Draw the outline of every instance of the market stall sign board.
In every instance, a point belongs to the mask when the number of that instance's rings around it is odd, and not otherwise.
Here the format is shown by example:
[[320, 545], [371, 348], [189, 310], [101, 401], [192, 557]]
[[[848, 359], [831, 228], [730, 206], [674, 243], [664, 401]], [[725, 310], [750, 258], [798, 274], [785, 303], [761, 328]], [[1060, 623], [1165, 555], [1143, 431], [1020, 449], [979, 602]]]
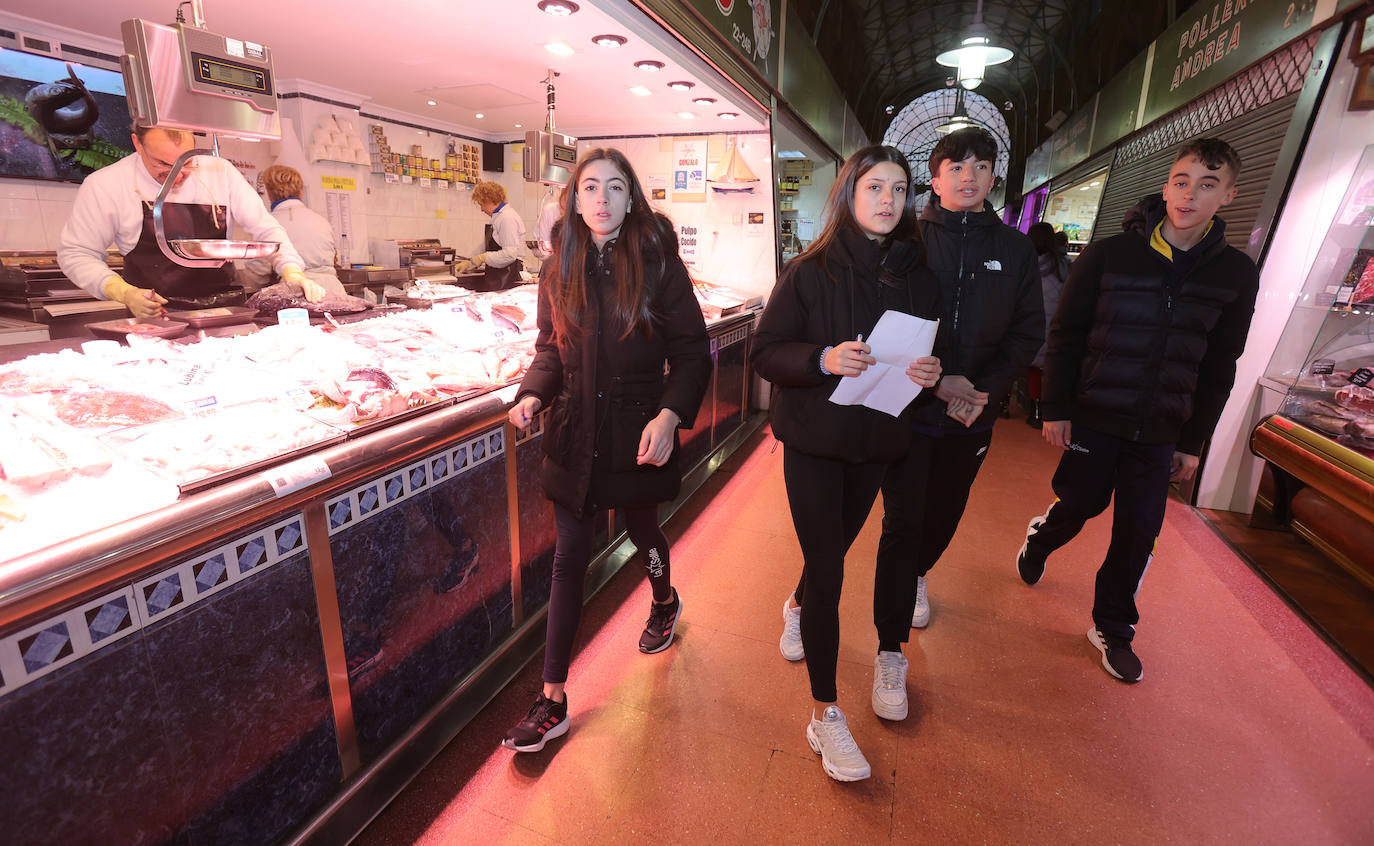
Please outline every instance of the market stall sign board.
[[781, 0], [689, 0], [688, 5], [692, 6], [727, 42], [775, 88], [778, 86], [778, 32], [780, 17]]
[[337, 190], [356, 191], [356, 180], [351, 177], [345, 177], [325, 175], [321, 177], [322, 187], [327, 190]]

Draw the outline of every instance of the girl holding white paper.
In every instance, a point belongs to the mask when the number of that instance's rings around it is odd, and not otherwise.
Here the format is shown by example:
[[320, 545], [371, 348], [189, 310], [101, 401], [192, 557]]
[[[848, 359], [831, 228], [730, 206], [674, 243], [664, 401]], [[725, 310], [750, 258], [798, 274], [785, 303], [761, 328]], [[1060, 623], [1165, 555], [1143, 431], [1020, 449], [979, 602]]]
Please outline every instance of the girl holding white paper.
[[[862, 405], [839, 405], [829, 400], [840, 379], [857, 376], [875, 362], [864, 339], [888, 309], [925, 318], [938, 318], [941, 304], [938, 283], [925, 265], [910, 189], [911, 175], [904, 155], [894, 148], [874, 145], [859, 150], [844, 164], [826, 202], [824, 228], [810, 247], [785, 267], [758, 325], [753, 358], [755, 371], [773, 384], [772, 423], [774, 434], [784, 445], [784, 472], [790, 507], [804, 560], [803, 575], [795, 593], [784, 605], [783, 654], [791, 660], [807, 659], [813, 706], [806, 733], [828, 776], [846, 782], [868, 777], [870, 769], [837, 705], [836, 672], [844, 557], [871, 510], [888, 464], [905, 455], [911, 430], [907, 411], [897, 418]], [[891, 720], [906, 717], [905, 667], [899, 644], [907, 640], [914, 592], [911, 575], [895, 569], [878, 573], [874, 600], [893, 606], [883, 610], [873, 698], [874, 711]], [[935, 385], [941, 373], [938, 359], [927, 356], [909, 362], [906, 376], [923, 388]]]

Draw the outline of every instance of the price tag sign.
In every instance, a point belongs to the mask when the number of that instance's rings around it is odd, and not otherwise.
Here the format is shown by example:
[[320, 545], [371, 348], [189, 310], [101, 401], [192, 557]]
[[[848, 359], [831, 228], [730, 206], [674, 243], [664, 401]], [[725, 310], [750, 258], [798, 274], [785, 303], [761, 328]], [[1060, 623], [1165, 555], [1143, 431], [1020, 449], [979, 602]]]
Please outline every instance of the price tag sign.
[[425, 188], [430, 188], [433, 180], [429, 177], [421, 177], [419, 180], [420, 187]]
[[328, 175], [321, 176], [322, 188], [329, 190], [339, 190], [356, 191], [356, 182], [354, 178]]
[[332, 475], [326, 462], [317, 456], [308, 456], [264, 472], [260, 474], [272, 487], [277, 499], [320, 481], [327, 479]]
[[386, 184], [400, 184], [401, 180], [401, 175], [394, 173], [388, 172], [384, 174]]

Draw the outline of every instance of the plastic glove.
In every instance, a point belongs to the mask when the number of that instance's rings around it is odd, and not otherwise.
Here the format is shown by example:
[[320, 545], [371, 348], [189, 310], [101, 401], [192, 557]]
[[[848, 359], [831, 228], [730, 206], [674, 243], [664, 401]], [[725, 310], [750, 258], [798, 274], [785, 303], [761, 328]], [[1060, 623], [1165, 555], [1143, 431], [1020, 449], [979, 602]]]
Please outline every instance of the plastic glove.
[[469, 272], [473, 266], [470, 260], [460, 260], [454, 264], [455, 273], [460, 274]]
[[283, 281], [297, 285], [302, 289], [304, 297], [308, 302], [315, 303], [320, 302], [325, 296], [325, 289], [320, 285], [307, 277], [300, 268], [293, 265], [286, 265], [280, 272]]
[[164, 305], [168, 301], [152, 289], [141, 288], [131, 285], [117, 275], [112, 275], [103, 284], [103, 290], [108, 300], [122, 302], [135, 318], [156, 318], [165, 315]]
[[486, 263], [487, 254], [484, 252], [474, 255], [471, 259], [471, 263], [474, 268], [482, 268]]

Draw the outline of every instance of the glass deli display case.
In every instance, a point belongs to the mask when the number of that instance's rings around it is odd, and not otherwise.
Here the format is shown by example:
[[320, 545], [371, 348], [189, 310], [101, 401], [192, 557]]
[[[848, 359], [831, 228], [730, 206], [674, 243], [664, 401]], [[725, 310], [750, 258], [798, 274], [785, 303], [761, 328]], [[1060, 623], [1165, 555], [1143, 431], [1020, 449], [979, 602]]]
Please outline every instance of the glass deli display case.
[[1256, 518], [1286, 525], [1374, 588], [1374, 451], [1374, 144], [1365, 150], [1305, 282], [1265, 374], [1268, 385], [1285, 390], [1280, 410], [1260, 423], [1251, 437], [1252, 451], [1267, 462], [1255, 506]]

